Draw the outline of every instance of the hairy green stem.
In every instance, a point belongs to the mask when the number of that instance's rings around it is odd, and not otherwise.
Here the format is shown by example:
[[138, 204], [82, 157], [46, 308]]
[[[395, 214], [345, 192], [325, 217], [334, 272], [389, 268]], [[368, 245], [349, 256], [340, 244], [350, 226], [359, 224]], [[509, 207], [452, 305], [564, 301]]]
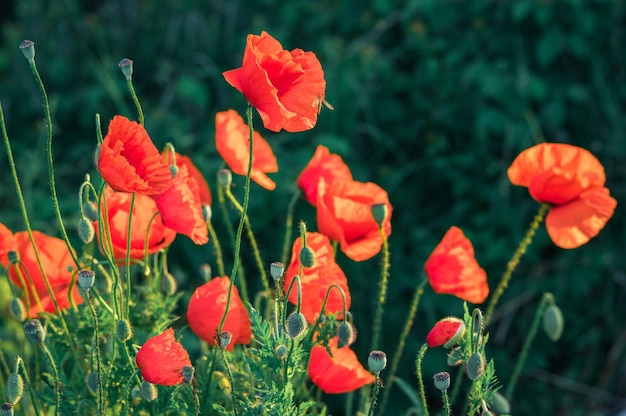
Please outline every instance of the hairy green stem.
[[372, 416], [374, 414], [373, 410], [375, 406], [380, 387], [380, 377], [379, 373], [376, 373], [375, 377], [374, 388], [371, 397], [369, 409], [368, 416]]
[[127, 85], [132, 98], [138, 112], [139, 124], [143, 126], [144, 124], [144, 116], [143, 111], [134, 88], [131, 77], [127, 77]]
[[99, 415], [104, 415], [104, 411], [105, 393], [102, 378], [102, 358], [99, 339], [99, 326], [97, 314], [93, 304], [91, 289], [86, 289], [86, 300], [93, 319], [95, 344], [97, 370], [98, 390], [98, 411]]
[[18, 367], [22, 369], [22, 372], [25, 380], [25, 384], [28, 386], [29, 393], [35, 414], [37, 415], [41, 414], [37, 406], [36, 396], [29, 376], [23, 361], [21, 357], [18, 356], [16, 360], [16, 374], [18, 371]]
[[422, 361], [426, 352], [428, 348], [428, 343], [424, 343], [420, 349], [417, 355], [416, 362], [416, 374], [419, 386], [420, 399], [422, 403], [424, 416], [428, 416], [429, 415], [424, 383], [422, 372]]
[[446, 416], [450, 416], [451, 414], [451, 410], [449, 398], [447, 392], [447, 390], [443, 390], [442, 393], [442, 399], [444, 407], [444, 411]]
[[[225, 276], [225, 269], [222, 252], [221, 246], [216, 232], [210, 220], [206, 222], [211, 241], [214, 247], [215, 256], [215, 260], [218, 268], [218, 276]], [[247, 294], [246, 292], [243, 299], [245, 302], [249, 302], [249, 299], [247, 298]]]
[[50, 367], [54, 377], [55, 391], [55, 415], [58, 416], [60, 415], [61, 398], [61, 382], [59, 378], [58, 370], [56, 364], [50, 351], [46, 345], [42, 342], [41, 347], [48, 360], [50, 364]]
[[390, 262], [389, 259], [390, 255], [388, 241], [386, 237], [383, 225], [381, 224], [379, 228], [380, 234], [383, 242], [382, 247], [382, 255], [383, 253], [382, 261], [380, 285], [377, 307], [374, 320], [372, 341], [370, 351], [379, 348], [379, 344], [382, 321], [383, 311], [386, 298], [389, 275]]
[[233, 404], [233, 411], [235, 416], [237, 416], [237, 403], [235, 391], [235, 380], [233, 376], [232, 372], [225, 353], [226, 349], [224, 348], [220, 348], [221, 353], [224, 364], [229, 380], [231, 384], [231, 393]]

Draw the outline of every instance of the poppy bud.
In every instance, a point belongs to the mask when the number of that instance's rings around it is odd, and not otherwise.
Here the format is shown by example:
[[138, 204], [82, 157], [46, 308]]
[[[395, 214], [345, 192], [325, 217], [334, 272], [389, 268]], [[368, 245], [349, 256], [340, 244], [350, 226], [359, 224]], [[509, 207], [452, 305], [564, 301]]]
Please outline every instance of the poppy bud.
[[451, 317], [447, 317], [437, 322], [431, 331], [427, 334], [426, 339], [429, 347], [443, 346], [448, 349], [453, 347], [460, 342], [465, 332], [465, 325], [462, 319]]
[[544, 330], [550, 339], [554, 342], [558, 341], [562, 334], [564, 326], [563, 318], [562, 313], [560, 309], [557, 305], [551, 304], [545, 309], [543, 317], [543, 326]]
[[23, 40], [20, 44], [19, 46], [26, 59], [30, 62], [34, 61], [35, 53], [34, 42], [30, 40]]
[[10, 403], [2, 403], [4, 404], [0, 405], [0, 416], [13, 416], [14, 414], [14, 409], [12, 404]]
[[312, 268], [315, 264], [315, 253], [310, 247], [306, 246], [300, 250], [299, 257], [301, 263], [303, 267], [310, 268]]
[[9, 250], [7, 253], [8, 261], [9, 259], [10, 264], [16, 264], [20, 261], [20, 257], [19, 252], [13, 250]]
[[368, 359], [368, 366], [371, 373], [376, 374], [380, 373], [387, 365], [387, 359], [386, 355], [383, 351], [375, 350], [370, 352]]
[[172, 176], [173, 177], [178, 173], [179, 169], [175, 164], [173, 164], [169, 166], [169, 169]]
[[90, 243], [93, 240], [95, 233], [94, 227], [91, 221], [90, 221], [84, 216], [79, 219], [77, 230], [78, 228], [78, 235], [82, 242], [86, 244]]
[[86, 376], [85, 383], [90, 393], [94, 395], [97, 393], [99, 385], [98, 377], [98, 373], [96, 372], [91, 372]]
[[232, 182], [232, 172], [228, 169], [220, 169], [217, 173], [217, 179], [218, 185], [223, 187], [226, 188], [231, 186]]
[[163, 293], [170, 296], [176, 293], [177, 287], [177, 282], [175, 278], [171, 273], [168, 272], [161, 275], [160, 284], [160, 288]]
[[120, 68], [127, 81], [129, 81], [132, 79], [133, 69], [133, 61], [127, 58], [125, 58], [120, 61], [118, 65]]
[[183, 365], [181, 372], [185, 382], [190, 383], [194, 376], [195, 372], [195, 370], [193, 366], [189, 365], [185, 365], [184, 367]]
[[274, 353], [276, 357], [280, 360], [284, 360], [287, 356], [288, 352], [287, 347], [283, 344], [279, 344], [281, 345], [276, 346], [274, 350]]
[[433, 376], [434, 382], [435, 387], [439, 390], [443, 392], [447, 391], [450, 386], [450, 374], [447, 372], [440, 372], [438, 373], [437, 373]]
[[21, 322], [25, 320], [26, 318], [26, 312], [24, 304], [20, 298], [13, 298], [10, 303], [10, 311], [11, 315], [18, 321]]
[[91, 201], [86, 201], [85, 203], [84, 201], [82, 208], [83, 208], [83, 212], [86, 218], [91, 221], [97, 221], [98, 219], [98, 209], [95, 203]]
[[95, 149], [94, 152], [93, 157], [93, 161], [95, 166], [98, 167], [99, 156], [101, 149], [101, 144], [98, 144]]
[[308, 324], [306, 319], [304, 315], [300, 312], [294, 312], [287, 317], [286, 324], [286, 332], [288, 336], [292, 339], [297, 339], [302, 336], [305, 332], [307, 328]]
[[224, 331], [219, 334], [219, 341], [220, 345], [223, 349], [227, 348], [231, 341], [233, 337], [233, 333], [226, 331]]
[[478, 353], [473, 353], [468, 360], [466, 370], [468, 376], [471, 381], [476, 380], [481, 377], [484, 372], [485, 368], [485, 363], [484, 359], [482, 355]]
[[156, 386], [155, 385], [144, 380], [141, 385], [140, 390], [141, 395], [147, 402], [151, 402], [157, 399], [158, 397], [158, 390]]
[[386, 204], [382, 203], [378, 203], [380, 204], [372, 204], [371, 209], [372, 215], [377, 224], [380, 225], [384, 222], [386, 218], [388, 213], [388, 209]]
[[128, 320], [122, 319], [116, 322], [116, 335], [117, 339], [121, 342], [126, 342], [132, 338], [132, 328]]
[[203, 218], [205, 222], [210, 222], [212, 218], [212, 208], [210, 205], [206, 204], [202, 204], [202, 212]]
[[39, 345], [43, 344], [45, 339], [46, 335], [45, 331], [39, 319], [31, 319], [26, 322], [24, 326], [24, 330], [25, 334], [29, 340], [35, 344], [39, 344]]
[[23, 393], [24, 387], [24, 383], [21, 375], [17, 373], [11, 373], [6, 382], [6, 393], [8, 402], [14, 404], [18, 402], [21, 398]]
[[285, 268], [284, 264], [280, 262], [272, 262], [269, 269], [270, 273], [270, 274], [274, 280], [275, 281], [279, 280], [283, 275]]
[[354, 325], [344, 320], [339, 326], [337, 330], [338, 343], [337, 344], [338, 348], [342, 348], [342, 347], [351, 345], [356, 339], [356, 333]]
[[453, 366], [453, 367], [461, 365], [463, 362], [463, 353], [461, 348], [457, 346], [449, 351], [447, 358], [447, 363], [449, 366]]
[[211, 280], [212, 276], [212, 269], [210, 265], [206, 263], [202, 263], [199, 268], [200, 274], [205, 282], [207, 282]]
[[503, 415], [510, 414], [511, 409], [508, 401], [503, 395], [497, 392], [492, 396], [491, 405], [491, 409], [499, 415]]
[[95, 281], [95, 272], [96, 271], [83, 269], [78, 271], [78, 283], [81, 288], [85, 291], [89, 289], [94, 285]]

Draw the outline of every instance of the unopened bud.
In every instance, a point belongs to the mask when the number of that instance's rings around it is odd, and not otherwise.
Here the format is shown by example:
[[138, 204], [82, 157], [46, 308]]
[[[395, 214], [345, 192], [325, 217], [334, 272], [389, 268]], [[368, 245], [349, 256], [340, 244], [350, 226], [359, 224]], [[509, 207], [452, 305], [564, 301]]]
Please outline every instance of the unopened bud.
[[40, 345], [44, 343], [46, 335], [45, 331], [39, 319], [31, 319], [26, 322], [24, 326], [24, 332], [28, 339], [35, 344]]
[[169, 166], [170, 174], [171, 172], [172, 177], [175, 177], [178, 172], [179, 172], [179, 168], [174, 164], [173, 164]]
[[26, 319], [26, 312], [25, 307], [23, 301], [19, 298], [13, 298], [10, 303], [10, 312], [11, 314], [17, 321], [22, 322]]
[[34, 42], [30, 40], [23, 40], [20, 44], [19, 46], [26, 59], [30, 62], [34, 61], [35, 53]]
[[211, 266], [207, 263], [204, 263], [200, 265], [199, 271], [201, 276], [206, 283], [212, 279], [212, 270]]
[[466, 373], [470, 380], [476, 380], [481, 377], [484, 372], [485, 368], [485, 363], [484, 359], [482, 355], [478, 353], [473, 353], [467, 361]]
[[376, 374], [380, 373], [387, 365], [387, 359], [386, 355], [383, 351], [375, 350], [370, 352], [368, 359], [368, 366], [371, 373]]
[[269, 269], [271, 277], [276, 281], [280, 279], [283, 275], [285, 268], [284, 264], [280, 262], [272, 262]]
[[133, 69], [133, 61], [127, 58], [125, 58], [120, 61], [118, 65], [120, 68], [127, 81], [129, 81], [132, 79]]
[[132, 338], [132, 328], [128, 320], [122, 319], [116, 322], [116, 335], [117, 339], [121, 342], [126, 342]]
[[283, 344], [277, 345], [274, 350], [274, 354], [279, 360], [283, 360], [286, 359], [288, 352], [286, 345]]
[[4, 404], [0, 405], [0, 416], [14, 416], [14, 408], [12, 404], [10, 403], [2, 403]]
[[155, 385], [144, 380], [141, 385], [140, 390], [141, 395], [147, 402], [151, 402], [157, 399], [158, 397], [158, 390], [156, 386]]
[[433, 377], [435, 386], [438, 390], [443, 391], [447, 391], [450, 386], [450, 374], [447, 372], [440, 372], [436, 373]]
[[185, 381], [185, 382], [190, 383], [194, 376], [195, 370], [193, 366], [189, 365], [185, 365], [182, 369], [182, 375]]
[[218, 185], [223, 187], [226, 188], [231, 186], [232, 182], [232, 172], [228, 169], [220, 169], [217, 173], [217, 179]]
[[219, 334], [219, 343], [221, 348], [226, 349], [232, 340], [233, 336], [232, 332], [224, 331]]
[[372, 215], [374, 219], [379, 226], [382, 225], [386, 218], [388, 213], [388, 209], [386, 204], [382, 203], [380, 204], [372, 204], [371, 209]]
[[308, 326], [307, 320], [304, 315], [300, 312], [294, 312], [287, 317], [286, 322], [286, 332], [288, 336], [292, 339], [297, 339], [303, 336]]
[[203, 218], [205, 222], [211, 222], [212, 216], [212, 209], [211, 205], [203, 204], [202, 205], [202, 212]]
[[11, 373], [6, 382], [6, 394], [8, 402], [12, 404], [16, 404], [21, 398], [23, 393], [24, 387], [24, 383], [21, 375], [17, 373]]
[[175, 278], [171, 273], [168, 272], [161, 275], [160, 285], [161, 291], [165, 294], [170, 296], [176, 293], [177, 289], [177, 282]]
[[93, 239], [95, 234], [95, 230], [93, 224], [84, 216], [79, 219], [77, 230], [78, 228], [78, 235], [82, 242], [86, 244], [90, 243]]
[[338, 348], [342, 348], [342, 347], [351, 345], [356, 339], [356, 331], [354, 325], [344, 320], [339, 326], [337, 330], [338, 344]]
[[299, 257], [301, 265], [306, 268], [310, 268], [314, 266], [315, 264], [315, 253], [310, 247], [306, 246], [300, 250]]
[[91, 372], [86, 376], [85, 383], [87, 387], [87, 388], [91, 394], [95, 395], [98, 391], [99, 386], [98, 373], [96, 372]]
[[83, 269], [78, 271], [78, 283], [80, 287], [84, 290], [88, 290], [89, 289], [94, 285], [95, 281], [95, 272], [96, 271]]
[[504, 396], [497, 391], [492, 397], [491, 404], [491, 409], [499, 415], [505, 415], [510, 414], [511, 410], [510, 404]]
[[543, 326], [544, 330], [550, 339], [554, 342], [558, 341], [562, 334], [564, 327], [563, 315], [560, 309], [557, 305], [551, 304], [545, 309], [543, 317]]
[[97, 221], [98, 219], [98, 209], [95, 203], [91, 201], [87, 201], [83, 203], [83, 212], [86, 218], [91, 221]]

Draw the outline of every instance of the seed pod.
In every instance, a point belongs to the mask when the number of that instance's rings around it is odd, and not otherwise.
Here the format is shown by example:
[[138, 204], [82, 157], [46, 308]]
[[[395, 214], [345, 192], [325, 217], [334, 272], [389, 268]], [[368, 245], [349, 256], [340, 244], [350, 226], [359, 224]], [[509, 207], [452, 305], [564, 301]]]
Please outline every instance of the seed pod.
[[12, 404], [10, 403], [2, 403], [4, 404], [0, 405], [0, 416], [14, 416], [14, 409]]
[[232, 340], [233, 336], [232, 332], [224, 331], [219, 334], [219, 342], [222, 349], [226, 349]]
[[87, 270], [83, 269], [78, 271], [78, 282], [80, 287], [84, 290], [90, 289], [94, 285], [95, 281], [95, 271], [91, 270]]
[[387, 359], [386, 355], [383, 351], [375, 350], [370, 352], [368, 359], [368, 366], [371, 373], [376, 374], [380, 373], [387, 365]]
[[44, 343], [46, 335], [45, 331], [39, 319], [31, 319], [26, 322], [24, 326], [24, 330], [25, 334], [29, 340], [35, 344], [40, 345]]
[[279, 262], [272, 262], [269, 269], [270, 273], [270, 274], [275, 281], [280, 279], [282, 276], [284, 272], [285, 267], [283, 263]]
[[437, 373], [433, 376], [434, 384], [437, 389], [441, 391], [447, 391], [450, 386], [450, 374], [446, 372], [441, 372]]

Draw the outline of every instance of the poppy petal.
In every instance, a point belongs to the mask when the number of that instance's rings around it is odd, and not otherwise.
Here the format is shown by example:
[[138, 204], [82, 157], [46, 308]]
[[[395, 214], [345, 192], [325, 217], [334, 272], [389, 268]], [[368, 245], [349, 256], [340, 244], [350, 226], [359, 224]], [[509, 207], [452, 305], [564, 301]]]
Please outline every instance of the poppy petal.
[[318, 188], [321, 177], [327, 183], [331, 183], [335, 181], [350, 181], [353, 179], [349, 167], [345, 164], [340, 156], [336, 154], [331, 154], [327, 147], [319, 145], [310, 161], [300, 174], [296, 180], [298, 187], [302, 190], [307, 201], [316, 207], [317, 201]]
[[180, 343], [175, 340], [173, 328], [169, 328], [161, 334], [148, 339], [138, 351], [136, 357], [136, 363], [144, 379], [151, 383], [166, 386], [176, 385], [185, 381], [182, 372], [184, 366], [191, 366], [191, 362], [188, 353]]

